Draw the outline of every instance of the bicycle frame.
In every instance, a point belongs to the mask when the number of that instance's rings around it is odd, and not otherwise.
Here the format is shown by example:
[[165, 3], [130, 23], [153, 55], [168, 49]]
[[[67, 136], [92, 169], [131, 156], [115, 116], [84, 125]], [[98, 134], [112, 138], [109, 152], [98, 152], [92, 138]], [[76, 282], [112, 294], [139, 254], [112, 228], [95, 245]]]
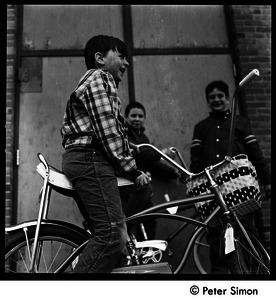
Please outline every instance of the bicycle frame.
[[[196, 226], [196, 228], [189, 240], [188, 244], [186, 246], [181, 259], [181, 262], [177, 268], [174, 273], [178, 273], [185, 265], [187, 261], [190, 254], [192, 248], [197, 238], [207, 227], [220, 211], [219, 207], [204, 221], [196, 220], [192, 218], [179, 215], [178, 214], [158, 213], [158, 211], [165, 210], [173, 206], [189, 206], [202, 201], [213, 200], [215, 195], [210, 193], [205, 195], [176, 200], [160, 204], [150, 208], [132, 216], [128, 217], [126, 220], [127, 223], [136, 222], [141, 219], [145, 220], [145, 218], [161, 218], [181, 221], [186, 222], [185, 225], [189, 225], [190, 224]], [[87, 243], [84, 243], [75, 250], [63, 263], [56, 271], [55, 273], [59, 273], [64, 271], [80, 253]]]

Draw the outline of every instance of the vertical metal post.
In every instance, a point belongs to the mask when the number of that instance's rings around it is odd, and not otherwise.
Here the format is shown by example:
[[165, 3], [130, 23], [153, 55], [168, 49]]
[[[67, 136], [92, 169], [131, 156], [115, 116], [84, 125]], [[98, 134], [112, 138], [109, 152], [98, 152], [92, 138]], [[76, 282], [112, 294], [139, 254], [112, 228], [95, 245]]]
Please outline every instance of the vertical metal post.
[[49, 172], [48, 167], [46, 170], [44, 182], [41, 199], [40, 206], [37, 223], [34, 241], [33, 246], [32, 256], [31, 260], [30, 271], [28, 272], [32, 273], [34, 272], [36, 256], [37, 252], [38, 239], [39, 235], [40, 227], [42, 219], [42, 217], [45, 207], [47, 191], [47, 187], [48, 183]]
[[127, 46], [129, 55], [128, 59], [129, 65], [127, 73], [128, 75], [128, 84], [129, 102], [134, 102], [135, 100], [134, 78], [133, 57], [132, 58], [133, 47], [133, 40], [132, 25], [131, 6], [129, 5], [122, 5], [123, 26], [124, 38], [124, 40]]

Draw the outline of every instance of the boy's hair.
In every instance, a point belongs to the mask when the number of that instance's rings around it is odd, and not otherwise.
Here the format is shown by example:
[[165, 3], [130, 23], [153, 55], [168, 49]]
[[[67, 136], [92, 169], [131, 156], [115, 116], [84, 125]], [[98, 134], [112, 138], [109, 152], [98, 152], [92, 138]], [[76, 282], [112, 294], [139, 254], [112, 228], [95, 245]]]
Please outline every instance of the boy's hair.
[[214, 81], [209, 83], [206, 87], [205, 89], [205, 93], [207, 101], [208, 101], [208, 96], [216, 87], [219, 90], [224, 93], [227, 98], [229, 97], [229, 86], [223, 81], [221, 80], [217, 80], [219, 81]]
[[145, 117], [146, 117], [146, 111], [144, 106], [140, 103], [135, 101], [136, 102], [131, 102], [126, 106], [125, 111], [125, 117], [127, 118], [129, 114], [131, 109], [135, 108], [142, 109]]
[[121, 53], [124, 57], [128, 58], [128, 53], [126, 44], [118, 38], [111, 36], [103, 35], [99, 35], [93, 37], [87, 41], [84, 51], [85, 63], [88, 70], [91, 69], [96, 68], [95, 59], [95, 53], [100, 52], [104, 57], [110, 49], [114, 51], [116, 50]]

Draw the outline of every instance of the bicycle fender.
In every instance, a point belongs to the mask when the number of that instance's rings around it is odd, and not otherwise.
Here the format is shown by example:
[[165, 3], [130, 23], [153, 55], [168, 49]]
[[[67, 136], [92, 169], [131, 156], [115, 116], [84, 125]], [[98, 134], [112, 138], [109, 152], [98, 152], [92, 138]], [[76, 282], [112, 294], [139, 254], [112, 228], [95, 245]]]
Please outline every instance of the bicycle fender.
[[[88, 239], [91, 237], [91, 234], [84, 229], [74, 224], [69, 223], [64, 221], [56, 220], [50, 220], [46, 219], [48, 220], [43, 220], [41, 221], [41, 225], [45, 224], [60, 227], [68, 230], [77, 232], [79, 234]], [[25, 229], [25, 228], [36, 227], [37, 225], [37, 220], [30, 220], [32, 221], [23, 222], [16, 225], [10, 226], [5, 228], [5, 233], [7, 234]]]

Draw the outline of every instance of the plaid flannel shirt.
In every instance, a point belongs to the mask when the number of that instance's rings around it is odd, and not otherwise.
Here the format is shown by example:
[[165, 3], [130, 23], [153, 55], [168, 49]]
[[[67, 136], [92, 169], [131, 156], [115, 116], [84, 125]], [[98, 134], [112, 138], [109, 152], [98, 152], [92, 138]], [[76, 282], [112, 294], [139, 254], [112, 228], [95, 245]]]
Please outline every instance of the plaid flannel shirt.
[[113, 163], [118, 172], [131, 172], [137, 169], [135, 161], [131, 155], [127, 138], [127, 127], [126, 122], [121, 113], [121, 102], [119, 98], [117, 88], [113, 76], [109, 73], [99, 69], [96, 70], [88, 70], [80, 80], [78, 85], [70, 96], [66, 108], [61, 129], [61, 134], [63, 139], [62, 143], [66, 150], [72, 147], [90, 145], [92, 140], [96, 136], [97, 140], [101, 147], [106, 153]]

